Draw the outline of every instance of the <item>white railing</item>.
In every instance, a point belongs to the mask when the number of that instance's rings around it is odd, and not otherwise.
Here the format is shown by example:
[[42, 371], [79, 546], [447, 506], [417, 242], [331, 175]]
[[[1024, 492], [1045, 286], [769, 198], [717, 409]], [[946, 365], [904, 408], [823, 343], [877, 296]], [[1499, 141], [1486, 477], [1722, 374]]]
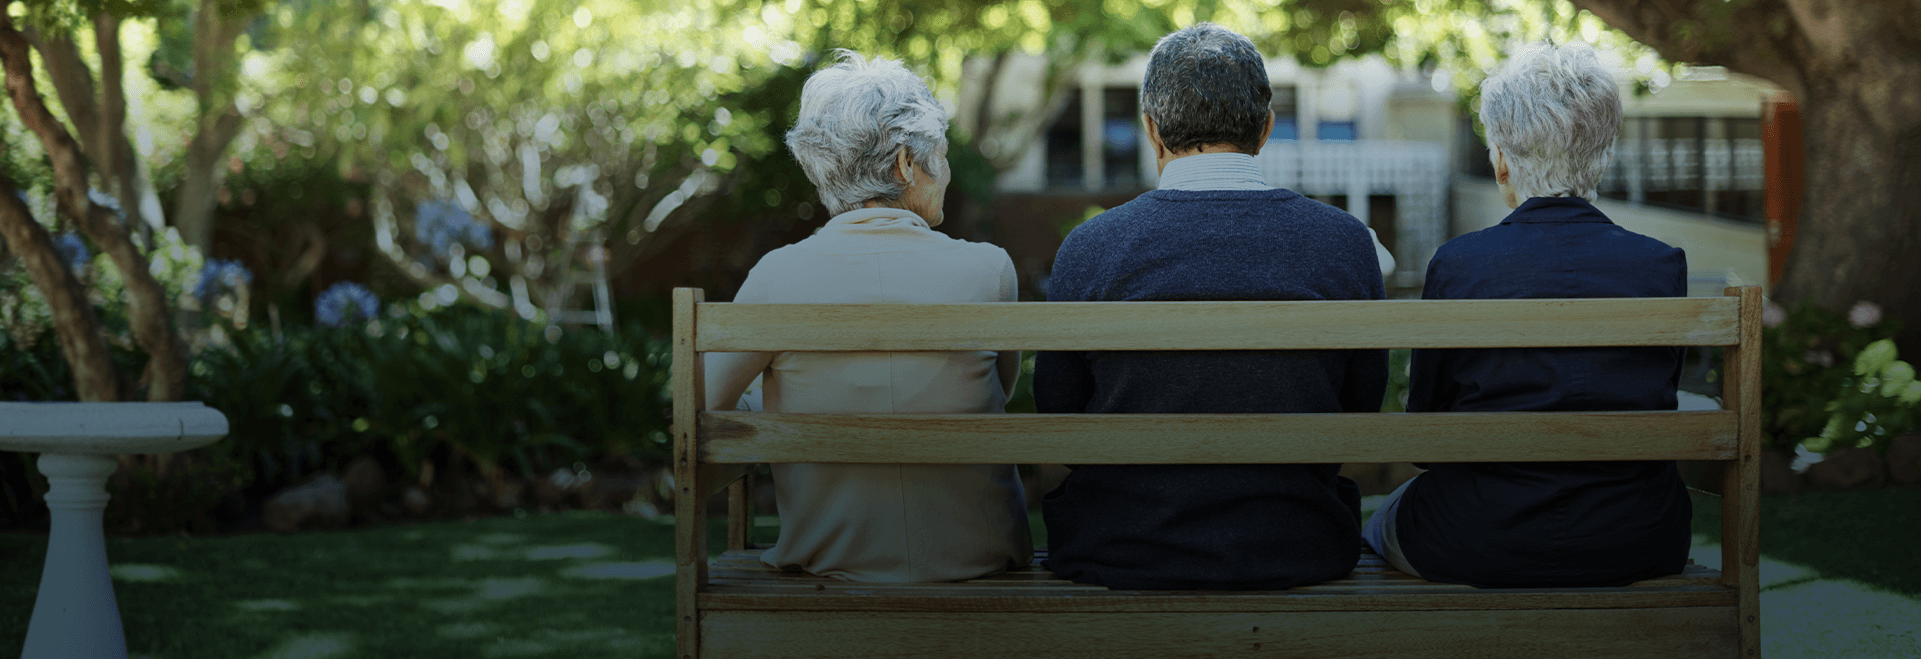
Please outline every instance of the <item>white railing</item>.
[[1276, 140], [1268, 143], [1257, 158], [1268, 184], [1310, 195], [1347, 195], [1350, 212], [1368, 222], [1366, 196], [1379, 194], [1396, 196], [1396, 244], [1389, 246], [1397, 257], [1397, 271], [1389, 283], [1398, 286], [1420, 286], [1429, 258], [1447, 238], [1446, 190], [1449, 179], [1449, 163], [1446, 150], [1441, 143], [1373, 140], [1341, 141], [1317, 141]]
[[1614, 157], [1603, 183], [1605, 190], [1632, 190], [1637, 180], [1642, 191], [1693, 190], [1763, 190], [1765, 181], [1763, 143], [1758, 139], [1680, 139], [1623, 139], [1617, 142]]

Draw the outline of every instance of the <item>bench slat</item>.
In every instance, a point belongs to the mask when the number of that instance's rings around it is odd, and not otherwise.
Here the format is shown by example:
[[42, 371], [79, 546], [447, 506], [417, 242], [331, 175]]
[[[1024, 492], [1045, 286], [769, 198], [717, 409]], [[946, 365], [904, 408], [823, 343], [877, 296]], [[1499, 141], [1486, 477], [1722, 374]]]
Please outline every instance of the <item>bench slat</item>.
[[709, 412], [700, 414], [700, 461], [704, 463], [1107, 464], [1169, 464], [1650, 460], [1728, 460], [1734, 458], [1739, 418], [1729, 411], [1676, 412], [1655, 412], [1218, 415], [1196, 414], [1080, 415], [864, 415]]
[[1057, 350], [1176, 350], [1634, 346], [1719, 346], [1736, 344], [1737, 300], [1729, 297], [1649, 299], [1240, 302], [1031, 303], [843, 305], [705, 303], [698, 305], [697, 351], [706, 351]]
[[1126, 612], [1434, 610], [1490, 610], [1734, 606], [1738, 596], [1732, 588], [1716, 585], [1697, 585], [1569, 590], [1482, 590], [1469, 587], [1415, 586], [1335, 590], [1262, 592], [1202, 591], [1129, 591], [1118, 593], [1101, 589], [968, 588], [962, 589], [933, 586], [859, 590], [845, 587], [816, 590], [811, 585], [758, 583], [717, 578], [701, 596], [702, 610], [895, 611]]
[[[1457, 610], [1113, 612], [1016, 611], [964, 612], [794, 611], [704, 610], [715, 595], [702, 595], [701, 648], [705, 657], [832, 657], [838, 659], [873, 657], [1082, 657], [1104, 659], [1131, 657], [1323, 657], [1370, 658], [1483, 657], [1487, 658], [1732, 656], [1735, 646], [1734, 607], [1590, 608], [1531, 610]], [[1449, 598], [1429, 596], [1415, 606]], [[1130, 598], [1145, 605], [1154, 599]]]

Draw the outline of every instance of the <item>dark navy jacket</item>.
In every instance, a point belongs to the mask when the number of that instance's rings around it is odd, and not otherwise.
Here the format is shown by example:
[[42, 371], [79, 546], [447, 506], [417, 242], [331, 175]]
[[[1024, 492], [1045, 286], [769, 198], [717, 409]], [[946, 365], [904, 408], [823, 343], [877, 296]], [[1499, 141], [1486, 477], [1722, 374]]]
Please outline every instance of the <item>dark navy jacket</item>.
[[[1688, 554], [1691, 506], [1673, 461], [1671, 462], [1431, 463], [1403, 494], [1396, 519], [1398, 541], [1410, 564], [1426, 579], [1484, 587], [1611, 586], [1681, 572]], [[1456, 238], [1440, 248], [1428, 266], [1425, 299], [1600, 298], [1685, 297], [1686, 267], [1683, 251], [1617, 226], [1583, 198], [1530, 198], [1498, 225]], [[1683, 349], [1660, 347], [1415, 350], [1410, 364], [1409, 412], [1492, 411], [1613, 411], [1674, 409]]]
[[[1051, 546], [1047, 567], [1066, 579], [1124, 589], [1276, 589], [1340, 578], [1352, 571], [1358, 559], [1358, 492], [1333, 464], [1265, 464], [1257, 465], [1080, 465], [1042, 503]], [[1282, 189], [1254, 191], [1152, 191], [1087, 221], [1069, 236], [1058, 253], [1047, 290], [1050, 301], [1364, 300], [1385, 297], [1373, 242], [1362, 224], [1342, 211]], [[1378, 412], [1386, 382], [1386, 352], [1381, 350], [1312, 351], [1041, 352], [1033, 384], [1038, 411], [1045, 413], [1195, 413]], [[1171, 434], [1164, 440], [1176, 447], [1188, 438]]]

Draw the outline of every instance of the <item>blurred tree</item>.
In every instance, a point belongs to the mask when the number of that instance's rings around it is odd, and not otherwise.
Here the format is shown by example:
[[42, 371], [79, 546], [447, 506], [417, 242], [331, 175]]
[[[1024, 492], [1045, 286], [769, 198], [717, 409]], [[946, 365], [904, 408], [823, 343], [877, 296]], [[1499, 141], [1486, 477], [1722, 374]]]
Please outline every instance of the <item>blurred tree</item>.
[[1889, 314], [1906, 321], [1899, 342], [1903, 354], [1921, 353], [1921, 272], [1909, 259], [1921, 251], [1921, 47], [1911, 35], [1921, 32], [1921, 2], [1887, 0], [1842, 3], [1827, 0], [1575, 0], [1577, 4], [1675, 61], [1719, 65], [1773, 82], [1794, 96], [1803, 118], [1805, 188], [1803, 214], [1776, 297], [1791, 305], [1807, 300], [1837, 312], [1861, 300], [1877, 302]]
[[[143, 246], [153, 244], [146, 232], [159, 218], [141, 216], [158, 208], [127, 135], [121, 27], [124, 18], [161, 15], [176, 8], [164, 0], [100, 0], [26, 3], [18, 12], [9, 2], [0, 18], [0, 60], [4, 60], [7, 93], [20, 123], [35, 136], [48, 166], [57, 212], [108, 255], [123, 279], [127, 312], [134, 337], [149, 358], [141, 380], [151, 401], [179, 400], [185, 393], [186, 348], [173, 326], [166, 292], [154, 277]], [[62, 263], [48, 233], [33, 216], [23, 195], [0, 195], [0, 225], [10, 249], [25, 262], [35, 286], [47, 299], [64, 356], [72, 367], [80, 400], [113, 402], [134, 391], [120, 384], [84, 287]], [[195, 60], [204, 117], [233, 111], [232, 97], [211, 91], [232, 86], [234, 23], [242, 23], [258, 3], [248, 0], [203, 0], [191, 13], [199, 17], [192, 39], [206, 52]], [[36, 51], [53, 85], [67, 122], [54, 114], [39, 89], [32, 61]], [[208, 135], [211, 123], [205, 122], [194, 138], [215, 160], [231, 136]], [[98, 84], [78, 42], [90, 26], [99, 70]], [[217, 167], [206, 165], [186, 179], [217, 174]], [[0, 184], [19, 189], [11, 174]], [[175, 218], [205, 224], [205, 211], [197, 218]], [[103, 187], [107, 195], [89, 194]]]

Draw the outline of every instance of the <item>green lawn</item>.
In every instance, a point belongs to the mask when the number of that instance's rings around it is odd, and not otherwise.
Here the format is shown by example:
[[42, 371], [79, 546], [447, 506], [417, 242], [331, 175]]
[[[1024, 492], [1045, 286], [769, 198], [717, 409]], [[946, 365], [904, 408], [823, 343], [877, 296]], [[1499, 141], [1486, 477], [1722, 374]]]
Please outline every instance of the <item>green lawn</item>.
[[[667, 657], [672, 647], [671, 525], [599, 513], [568, 513], [288, 535], [267, 534], [203, 538], [109, 539], [109, 550], [130, 650], [136, 657], [205, 659], [377, 657]], [[1921, 657], [1921, 562], [1916, 561], [1921, 531], [1921, 489], [1764, 497], [1762, 584], [1764, 649], [1767, 657]], [[44, 536], [0, 533], [0, 656], [11, 656], [24, 637], [44, 552]], [[1696, 500], [1696, 562], [1718, 565], [1718, 500]], [[771, 540], [773, 527], [759, 526], [757, 540]]]

